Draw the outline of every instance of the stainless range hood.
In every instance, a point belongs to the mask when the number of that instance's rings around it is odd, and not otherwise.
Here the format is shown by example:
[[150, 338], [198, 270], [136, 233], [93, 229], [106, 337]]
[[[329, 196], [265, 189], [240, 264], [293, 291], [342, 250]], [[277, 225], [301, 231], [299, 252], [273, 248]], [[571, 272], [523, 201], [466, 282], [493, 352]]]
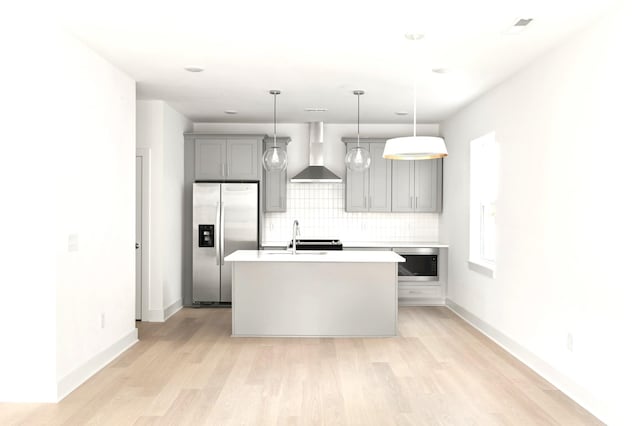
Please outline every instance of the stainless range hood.
[[309, 125], [309, 166], [289, 180], [294, 183], [311, 183], [315, 182], [322, 183], [334, 183], [343, 182], [341, 178], [324, 166], [323, 155], [323, 122], [311, 122]]

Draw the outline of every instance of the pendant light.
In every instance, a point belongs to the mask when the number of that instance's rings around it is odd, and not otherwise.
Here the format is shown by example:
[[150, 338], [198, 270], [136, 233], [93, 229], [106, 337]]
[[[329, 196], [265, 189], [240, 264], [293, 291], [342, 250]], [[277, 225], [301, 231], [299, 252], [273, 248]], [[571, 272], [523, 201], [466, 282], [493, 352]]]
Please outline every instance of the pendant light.
[[361, 172], [370, 167], [371, 161], [371, 157], [368, 150], [360, 146], [360, 134], [359, 130], [360, 120], [360, 96], [364, 94], [364, 91], [360, 90], [356, 90], [352, 93], [357, 96], [358, 101], [357, 116], [357, 143], [356, 147], [350, 149], [345, 156], [345, 162], [348, 169], [354, 172]]
[[273, 146], [272, 146], [265, 150], [262, 160], [264, 168], [268, 171], [281, 171], [286, 169], [287, 163], [287, 154], [285, 150], [277, 145], [277, 141], [276, 102], [277, 97], [281, 92], [278, 90], [272, 90], [268, 92], [273, 95], [274, 103], [274, 119]]
[[[417, 74], [417, 65], [414, 70], [413, 93], [413, 136], [392, 138], [386, 141], [382, 158], [394, 160], [421, 160], [442, 158], [448, 155], [446, 147], [443, 138], [431, 136], [416, 136], [417, 94], [416, 84]], [[404, 37], [415, 42], [423, 38], [423, 34], [408, 34]]]

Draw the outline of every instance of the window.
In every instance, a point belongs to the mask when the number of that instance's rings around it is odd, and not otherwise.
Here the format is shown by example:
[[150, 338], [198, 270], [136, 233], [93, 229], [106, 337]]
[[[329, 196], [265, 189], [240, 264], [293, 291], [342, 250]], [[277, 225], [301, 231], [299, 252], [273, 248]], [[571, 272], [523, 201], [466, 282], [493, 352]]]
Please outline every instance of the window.
[[498, 187], [498, 148], [495, 138], [495, 131], [470, 142], [470, 243], [469, 264], [473, 269], [491, 276], [495, 270], [496, 248], [496, 202]]

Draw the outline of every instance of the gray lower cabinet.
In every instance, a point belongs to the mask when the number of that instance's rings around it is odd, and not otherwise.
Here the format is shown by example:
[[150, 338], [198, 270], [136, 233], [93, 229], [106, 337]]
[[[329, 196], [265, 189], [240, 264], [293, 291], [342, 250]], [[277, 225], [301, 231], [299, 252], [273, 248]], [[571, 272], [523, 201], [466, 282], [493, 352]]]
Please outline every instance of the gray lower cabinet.
[[259, 181], [261, 176], [261, 164], [262, 142], [265, 136], [259, 135], [219, 135], [187, 133], [185, 137], [185, 142], [194, 142], [194, 166], [195, 180], [228, 180]]
[[442, 159], [436, 160], [419, 160], [413, 161], [393, 160], [392, 171], [392, 212], [442, 212]]
[[[439, 281], [422, 282], [398, 280], [397, 294], [399, 306], [440, 306], [445, 304], [446, 296], [446, 282], [445, 273], [441, 272]], [[361, 247], [356, 247], [348, 245], [343, 249], [346, 251], [384, 251], [397, 250], [400, 248], [372, 246], [368, 246], [364, 243]], [[446, 270], [446, 260], [447, 250], [441, 250], [439, 254], [439, 267], [440, 271]], [[426, 247], [415, 247], [418, 248], [428, 248]]]
[[[287, 174], [286, 169], [282, 171], [267, 171], [263, 168], [263, 208], [264, 212], [284, 212], [287, 208]], [[287, 137], [278, 137], [277, 141], [278, 145], [286, 150], [287, 146], [291, 139]], [[265, 150], [269, 147], [273, 146], [273, 138], [266, 138], [262, 149]]]
[[[361, 142], [360, 145], [364, 148], [369, 150], [372, 159], [370, 168], [362, 172], [352, 172], [348, 168], [346, 174], [345, 197], [345, 210], [351, 212], [387, 212], [391, 211], [391, 192], [392, 186], [391, 165], [392, 161], [381, 158], [384, 148], [384, 143], [373, 143]], [[356, 146], [356, 143], [351, 142], [351, 138], [342, 138], [346, 143], [347, 150]]]

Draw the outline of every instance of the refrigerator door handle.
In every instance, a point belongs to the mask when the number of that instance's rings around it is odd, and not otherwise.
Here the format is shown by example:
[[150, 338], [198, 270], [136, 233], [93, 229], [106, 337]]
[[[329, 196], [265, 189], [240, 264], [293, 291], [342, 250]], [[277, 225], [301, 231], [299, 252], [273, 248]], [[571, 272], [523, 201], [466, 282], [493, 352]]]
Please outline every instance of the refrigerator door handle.
[[225, 215], [224, 204], [222, 201], [219, 205], [220, 213], [219, 230], [218, 234], [220, 239], [219, 249], [220, 255], [220, 265], [224, 265], [225, 247], [224, 249], [225, 234], [224, 236], [225, 222]]
[[[219, 202], [217, 205], [216, 220], [218, 228], [218, 234], [220, 234], [221, 227], [220, 224], [221, 206]], [[213, 242], [216, 248], [215, 252], [216, 258], [216, 265], [219, 266], [220, 264], [220, 245], [221, 244]]]

